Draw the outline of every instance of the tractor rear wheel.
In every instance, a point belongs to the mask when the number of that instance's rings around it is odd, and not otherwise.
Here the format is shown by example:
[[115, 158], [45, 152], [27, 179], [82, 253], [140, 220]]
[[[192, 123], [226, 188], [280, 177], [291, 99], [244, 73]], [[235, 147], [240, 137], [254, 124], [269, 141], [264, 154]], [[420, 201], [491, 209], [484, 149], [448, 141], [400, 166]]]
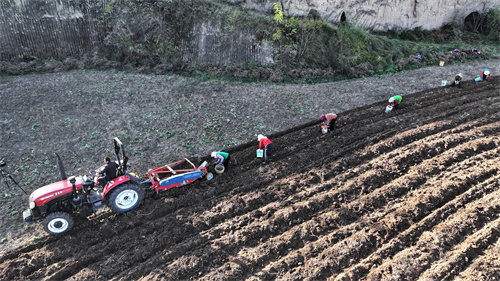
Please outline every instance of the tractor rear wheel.
[[122, 213], [127, 212], [133, 209], [138, 206], [141, 202], [144, 196], [144, 191], [139, 184], [131, 183], [125, 183], [121, 185], [114, 188], [109, 197], [108, 204], [111, 210], [118, 213]]
[[72, 228], [74, 222], [73, 219], [70, 214], [63, 212], [55, 212], [46, 216], [46, 217], [43, 224], [45, 231], [53, 235], [60, 235], [68, 231]]

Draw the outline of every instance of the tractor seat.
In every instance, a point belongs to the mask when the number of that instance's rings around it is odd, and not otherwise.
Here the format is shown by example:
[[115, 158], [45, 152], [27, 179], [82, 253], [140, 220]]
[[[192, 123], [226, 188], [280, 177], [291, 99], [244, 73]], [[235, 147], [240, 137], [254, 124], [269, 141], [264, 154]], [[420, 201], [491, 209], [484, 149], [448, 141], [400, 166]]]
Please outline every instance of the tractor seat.
[[125, 174], [121, 168], [120, 170], [119, 166], [116, 171], [116, 177], [119, 177], [125, 175]]

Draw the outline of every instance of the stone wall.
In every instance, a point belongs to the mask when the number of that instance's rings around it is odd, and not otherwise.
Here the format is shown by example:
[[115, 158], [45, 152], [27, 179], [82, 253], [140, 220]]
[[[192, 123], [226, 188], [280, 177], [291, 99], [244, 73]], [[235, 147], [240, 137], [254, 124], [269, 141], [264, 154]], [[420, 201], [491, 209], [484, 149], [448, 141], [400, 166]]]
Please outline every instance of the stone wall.
[[392, 29], [399, 30], [413, 29], [419, 27], [426, 30], [439, 29], [443, 24], [452, 23], [461, 25], [469, 14], [476, 12], [482, 13], [492, 8], [500, 7], [500, 1], [496, 0], [280, 0], [221, 0], [229, 3], [236, 4], [263, 12], [272, 12], [273, 3], [280, 3], [286, 15], [295, 17], [300, 16], [316, 15], [328, 22], [337, 23], [341, 20], [343, 12], [349, 21], [353, 22], [360, 26], [376, 30], [388, 30]]

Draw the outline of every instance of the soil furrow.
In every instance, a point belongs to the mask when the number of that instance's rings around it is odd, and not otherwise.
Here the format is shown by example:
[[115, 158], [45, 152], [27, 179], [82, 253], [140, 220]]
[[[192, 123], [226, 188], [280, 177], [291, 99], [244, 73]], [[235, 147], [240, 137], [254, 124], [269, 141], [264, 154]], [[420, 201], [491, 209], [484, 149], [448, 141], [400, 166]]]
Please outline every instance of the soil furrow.
[[[483, 245], [496, 241], [495, 234], [499, 232], [496, 229], [494, 233], [488, 233], [488, 225], [491, 221], [498, 220], [498, 212], [500, 208], [499, 190], [471, 203], [467, 204], [464, 208], [458, 209], [456, 214], [450, 216], [447, 220], [424, 232], [418, 239], [413, 246], [408, 247], [391, 258], [386, 260], [368, 275], [366, 279], [383, 278], [389, 270], [394, 274], [399, 276], [403, 279], [414, 279], [419, 277], [423, 272], [431, 267], [434, 261], [446, 258], [447, 252], [455, 246], [460, 247], [457, 243], [463, 242], [464, 240], [477, 241], [484, 239], [481, 234], [481, 228], [485, 227], [488, 238], [491, 239], [491, 234], [493, 234], [493, 241], [487, 241], [479, 242], [478, 248], [487, 247]], [[476, 254], [472, 252], [467, 253], [472, 257]], [[498, 224], [498, 221], [493, 224]], [[437, 280], [444, 280], [440, 278]]]
[[[443, 257], [431, 265], [430, 269], [419, 275], [419, 280], [448, 280], [454, 278], [465, 268], [477, 257], [483, 254], [489, 246], [494, 244], [499, 241], [500, 227], [500, 219], [498, 218], [494, 221], [489, 223], [482, 228], [475, 224], [471, 226], [474, 233], [470, 233], [463, 242], [455, 246]], [[494, 201], [492, 200], [498, 199], [498, 193], [496, 198], [489, 198], [492, 202], [488, 204], [488, 207], [492, 207]], [[475, 206], [475, 208], [480, 208], [485, 205], [484, 203], [479, 206]], [[449, 245], [444, 246], [449, 247]]]
[[498, 261], [500, 261], [500, 240], [497, 240], [496, 243], [492, 244], [478, 257], [471, 261], [471, 263], [466, 269], [455, 276], [454, 280], [486, 280], [491, 279], [495, 276], [500, 276], [500, 265]]
[[453, 200], [447, 203], [442, 207], [435, 210], [420, 221], [414, 224], [408, 229], [398, 235], [388, 243], [383, 245], [375, 252], [358, 263], [347, 269], [341, 274], [336, 277], [335, 280], [358, 280], [365, 278], [370, 269], [382, 263], [382, 260], [393, 256], [402, 249], [404, 249], [406, 244], [416, 239], [425, 231], [432, 228], [441, 221], [456, 213], [457, 209], [500, 189], [499, 177], [498, 175], [484, 182], [473, 187]]

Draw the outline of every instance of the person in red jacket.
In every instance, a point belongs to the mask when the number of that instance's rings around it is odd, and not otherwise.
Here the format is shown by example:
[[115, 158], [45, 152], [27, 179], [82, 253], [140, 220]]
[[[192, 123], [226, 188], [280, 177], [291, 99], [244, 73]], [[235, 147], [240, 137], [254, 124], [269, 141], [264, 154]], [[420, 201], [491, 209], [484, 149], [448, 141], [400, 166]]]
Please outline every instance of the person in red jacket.
[[259, 145], [259, 149], [263, 149], [264, 147], [264, 162], [261, 163], [265, 165], [268, 164], [269, 158], [270, 155], [273, 147], [273, 143], [268, 138], [263, 135], [259, 134], [258, 137]]
[[486, 69], [482, 72], [481, 72], [480, 76], [484, 82], [485, 80], [486, 82], [486, 80], [491, 78], [491, 74], [489, 70], [490, 69]]
[[327, 126], [329, 132], [334, 130], [334, 125], [337, 119], [337, 115], [334, 113], [327, 113], [329, 114], [324, 115], [326, 114], [321, 115], [320, 119], [323, 121], [325, 121], [325, 125]]

